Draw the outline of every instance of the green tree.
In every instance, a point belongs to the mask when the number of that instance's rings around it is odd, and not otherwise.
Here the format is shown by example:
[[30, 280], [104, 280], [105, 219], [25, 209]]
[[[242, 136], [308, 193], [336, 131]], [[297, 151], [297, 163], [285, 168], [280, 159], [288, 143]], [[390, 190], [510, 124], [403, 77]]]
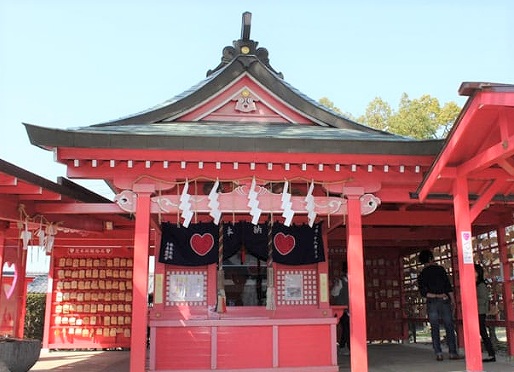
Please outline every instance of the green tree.
[[461, 109], [455, 102], [448, 102], [441, 107], [438, 99], [429, 95], [423, 95], [417, 99], [410, 99], [406, 93], [403, 93], [397, 111], [393, 110], [389, 103], [385, 102], [381, 97], [376, 97], [368, 104], [365, 114], [356, 119], [350, 114], [343, 114], [341, 110], [335, 106], [333, 102], [324, 96], [318, 102], [335, 112], [374, 128], [404, 136], [419, 139], [442, 138], [447, 136], [459, 114]]
[[439, 138], [443, 138], [447, 137], [453, 126], [457, 118], [461, 111], [461, 107], [459, 107], [455, 102], [451, 101], [444, 104], [439, 113], [439, 120], [441, 125], [440, 129]]
[[417, 99], [409, 99], [408, 95], [404, 93], [401, 98], [398, 111], [394, 114], [390, 120], [390, 132], [419, 139], [440, 138], [445, 136], [459, 114], [460, 109], [455, 103], [451, 102], [446, 104], [441, 108], [440, 104], [437, 98], [432, 97], [429, 95], [424, 95]]
[[321, 97], [318, 101], [320, 104], [334, 112], [351, 120], [355, 120], [355, 119], [352, 114], [345, 112], [344, 112], [337, 107], [335, 105], [331, 100], [326, 97]]
[[46, 298], [46, 294], [34, 293], [28, 293], [26, 301], [26, 312], [24, 326], [24, 337], [30, 339], [36, 339], [43, 340], [43, 334], [45, 314]]
[[[453, 102], [448, 102], [442, 108], [438, 99], [429, 95], [423, 95], [417, 99], [410, 99], [406, 93], [403, 93], [399, 104], [398, 111], [394, 112], [388, 117], [381, 121], [379, 116], [371, 117], [365, 115], [360, 122], [378, 129], [384, 129], [392, 133], [414, 138], [419, 139], [444, 138], [448, 133], [456, 119], [460, 111], [459, 106]], [[376, 101], [380, 103], [380, 99], [376, 99], [370, 103], [366, 112], [376, 110], [377, 105]]]
[[389, 122], [393, 112], [389, 104], [381, 99], [380, 97], [376, 97], [367, 105], [366, 111], [364, 115], [358, 118], [358, 121], [374, 128], [385, 131], [389, 131]]
[[401, 98], [398, 111], [390, 120], [390, 132], [419, 139], [435, 138], [439, 127], [438, 116], [440, 109], [439, 100], [428, 95], [424, 95], [418, 99], [411, 100], [405, 92]]

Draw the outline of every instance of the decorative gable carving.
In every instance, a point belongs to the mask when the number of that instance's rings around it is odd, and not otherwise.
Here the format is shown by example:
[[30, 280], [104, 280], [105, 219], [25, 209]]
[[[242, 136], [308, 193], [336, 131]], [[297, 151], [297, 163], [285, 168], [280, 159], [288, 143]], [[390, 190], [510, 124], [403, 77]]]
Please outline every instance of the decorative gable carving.
[[292, 108], [256, 81], [249, 74], [243, 74], [238, 80], [216, 95], [207, 98], [193, 109], [179, 117], [172, 118], [163, 121], [188, 122], [202, 121], [233, 122], [258, 122], [275, 123], [314, 124], [312, 121], [297, 110]]
[[248, 113], [249, 112], [257, 111], [256, 102], [260, 101], [251, 91], [247, 89], [243, 89], [238, 97], [234, 98], [233, 101], [236, 101], [235, 108], [233, 108], [237, 111], [244, 112]]

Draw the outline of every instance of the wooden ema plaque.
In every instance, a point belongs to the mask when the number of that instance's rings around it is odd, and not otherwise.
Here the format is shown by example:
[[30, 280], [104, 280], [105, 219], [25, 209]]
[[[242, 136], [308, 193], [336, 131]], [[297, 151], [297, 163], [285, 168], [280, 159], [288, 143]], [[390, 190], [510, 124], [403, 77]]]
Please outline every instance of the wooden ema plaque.
[[69, 349], [84, 348], [130, 348], [131, 317], [132, 313], [132, 287], [133, 259], [131, 253], [127, 249], [99, 248], [68, 248], [54, 251], [52, 270], [53, 282], [51, 296], [49, 340], [49, 348]]

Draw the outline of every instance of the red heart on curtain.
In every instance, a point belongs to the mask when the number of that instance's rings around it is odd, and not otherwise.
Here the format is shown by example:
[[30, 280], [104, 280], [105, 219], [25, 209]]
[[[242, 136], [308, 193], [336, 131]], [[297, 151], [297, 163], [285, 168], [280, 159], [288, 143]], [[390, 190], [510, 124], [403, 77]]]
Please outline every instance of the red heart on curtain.
[[3, 288], [7, 299], [9, 299], [12, 295], [16, 287], [17, 279], [17, 268], [15, 264], [9, 262], [5, 262], [3, 266], [3, 272], [9, 271], [13, 271], [13, 277], [11, 285], [4, 283]]
[[210, 252], [214, 245], [214, 239], [212, 235], [208, 233], [201, 235], [195, 232], [190, 239], [190, 244], [192, 248], [198, 255], [203, 256]]
[[286, 255], [288, 254], [294, 249], [295, 245], [295, 240], [294, 236], [290, 235], [285, 235], [284, 233], [280, 232], [275, 235], [274, 240], [274, 244], [277, 249], [278, 252], [282, 255]]

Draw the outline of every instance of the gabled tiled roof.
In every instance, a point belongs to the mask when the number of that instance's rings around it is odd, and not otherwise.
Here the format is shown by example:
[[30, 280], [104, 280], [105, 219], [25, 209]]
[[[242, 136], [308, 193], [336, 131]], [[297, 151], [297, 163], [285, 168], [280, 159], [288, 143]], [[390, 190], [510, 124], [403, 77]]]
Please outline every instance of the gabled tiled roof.
[[293, 153], [298, 152], [344, 154], [386, 154], [409, 155], [435, 155], [441, 149], [442, 141], [434, 140], [415, 141], [402, 136], [384, 136], [377, 133], [363, 133], [358, 130], [281, 124], [221, 123], [192, 122], [183, 123], [127, 124], [116, 126], [90, 126], [60, 133], [56, 130], [25, 124], [33, 143], [38, 144], [44, 143], [48, 147], [73, 147], [115, 149], [178, 150], [199, 151], [284, 152]]
[[389, 137], [396, 137], [393, 134], [377, 130], [355, 122], [328, 109], [298, 90], [282, 79], [269, 69], [265, 65], [256, 55], [238, 55], [227, 65], [186, 91], [162, 103], [144, 111], [123, 118], [94, 125], [95, 126], [107, 126], [112, 127], [135, 124], [141, 125], [158, 123], [166, 120], [170, 117], [177, 116], [199, 105], [210, 97], [217, 94], [222, 88], [227, 86], [244, 74], [248, 74], [281, 100], [298, 111], [310, 117], [319, 125], [340, 128], [352, 129], [368, 133], [374, 133]]
[[[123, 118], [85, 127], [66, 130], [52, 130], [25, 123], [31, 142], [35, 145], [45, 148], [67, 147], [178, 150], [249, 151], [337, 153], [410, 154], [436, 155], [442, 146], [442, 140], [419, 141], [375, 129], [355, 122], [326, 108], [293, 87], [284, 80], [282, 75], [270, 66], [267, 49], [257, 47], [257, 42], [249, 40], [249, 28], [244, 30], [241, 39], [234, 41], [233, 46], [223, 48], [222, 62], [213, 70], [207, 72], [207, 78], [188, 90], [152, 108]], [[249, 77], [285, 107], [308, 119], [310, 125], [268, 124], [260, 122], [250, 123], [227, 119], [214, 123], [179, 121], [180, 117], [197, 108], [243, 77]]]

